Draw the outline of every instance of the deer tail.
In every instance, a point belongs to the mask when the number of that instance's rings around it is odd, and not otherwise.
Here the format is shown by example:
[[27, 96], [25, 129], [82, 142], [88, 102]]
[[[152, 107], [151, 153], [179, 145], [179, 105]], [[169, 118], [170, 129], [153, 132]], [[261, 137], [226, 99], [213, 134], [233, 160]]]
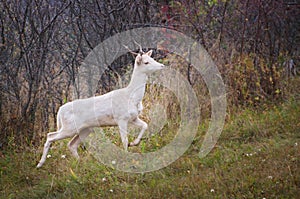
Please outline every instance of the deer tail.
[[62, 125], [62, 122], [61, 113], [59, 109], [57, 116], [57, 130], [61, 129]]

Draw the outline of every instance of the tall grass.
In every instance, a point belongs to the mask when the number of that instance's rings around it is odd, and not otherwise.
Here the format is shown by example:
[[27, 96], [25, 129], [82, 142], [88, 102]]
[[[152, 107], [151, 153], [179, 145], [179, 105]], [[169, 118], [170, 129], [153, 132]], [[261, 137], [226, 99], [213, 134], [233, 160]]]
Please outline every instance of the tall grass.
[[[41, 148], [28, 148], [22, 151], [14, 150], [14, 146], [0, 154], [0, 198], [295, 198], [299, 195], [300, 179], [300, 138], [299, 134], [300, 120], [300, 102], [297, 96], [285, 102], [275, 106], [271, 105], [262, 110], [248, 108], [232, 112], [228, 118], [222, 134], [217, 144], [211, 153], [203, 159], [197, 158], [202, 138], [207, 128], [209, 120], [204, 120], [194, 141], [186, 153], [176, 161], [167, 167], [157, 171], [143, 174], [135, 174], [118, 171], [99, 163], [88, 151], [80, 149], [81, 160], [77, 161], [72, 158], [66, 147], [66, 141], [55, 143], [50, 151], [50, 156], [42, 169], [36, 169], [35, 166], [41, 154]], [[130, 150], [142, 153], [143, 143], [146, 151], [152, 149], [160, 149], [156, 144], [162, 145], [166, 144], [165, 134], [156, 134]], [[172, 124], [164, 131], [172, 131]]]

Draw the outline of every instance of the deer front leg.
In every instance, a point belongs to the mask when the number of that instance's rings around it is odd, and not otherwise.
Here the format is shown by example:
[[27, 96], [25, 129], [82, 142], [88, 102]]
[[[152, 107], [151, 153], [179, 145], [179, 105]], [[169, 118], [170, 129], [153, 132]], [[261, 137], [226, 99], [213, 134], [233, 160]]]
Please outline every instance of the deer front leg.
[[137, 126], [141, 128], [141, 130], [137, 138], [132, 142], [131, 142], [129, 146], [135, 146], [139, 144], [142, 137], [145, 131], [148, 127], [147, 123], [142, 120], [138, 118], [137, 119], [133, 121], [133, 123], [136, 127]]
[[123, 144], [124, 149], [127, 153], [128, 149], [128, 142], [127, 131], [128, 121], [124, 120], [120, 120], [118, 123], [119, 128], [120, 132], [121, 139]]
[[138, 111], [138, 115], [139, 114], [142, 112], [143, 108], [142, 102], [140, 102], [137, 107]]

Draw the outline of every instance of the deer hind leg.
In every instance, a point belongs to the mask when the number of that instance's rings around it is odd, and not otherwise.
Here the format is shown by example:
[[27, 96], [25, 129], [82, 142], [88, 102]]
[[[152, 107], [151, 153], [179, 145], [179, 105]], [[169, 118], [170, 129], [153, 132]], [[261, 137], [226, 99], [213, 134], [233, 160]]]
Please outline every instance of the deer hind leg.
[[40, 161], [39, 162], [37, 166], [37, 168], [40, 168], [44, 163], [47, 157], [47, 154], [50, 148], [52, 142], [63, 139], [71, 136], [69, 135], [71, 134], [65, 134], [60, 130], [56, 132], [51, 132], [47, 134], [47, 139], [44, 145], [43, 154]]
[[77, 151], [78, 147], [83, 140], [92, 132], [92, 129], [86, 128], [88, 129], [85, 129], [81, 130], [79, 134], [75, 135], [72, 139], [68, 144], [68, 147], [72, 154], [75, 158], [79, 159], [79, 156]]
[[148, 127], [147, 123], [142, 120], [138, 118], [137, 119], [133, 121], [133, 125], [134, 125], [141, 128], [141, 130], [138, 136], [134, 141], [129, 144], [129, 146], [135, 146], [139, 144], [141, 139], [142, 138], [145, 131]]

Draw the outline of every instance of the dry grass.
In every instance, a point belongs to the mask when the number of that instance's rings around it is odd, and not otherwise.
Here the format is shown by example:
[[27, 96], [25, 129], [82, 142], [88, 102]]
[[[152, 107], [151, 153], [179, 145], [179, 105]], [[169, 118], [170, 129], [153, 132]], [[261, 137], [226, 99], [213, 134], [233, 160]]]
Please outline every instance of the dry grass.
[[[201, 142], [201, 137], [207, 128], [207, 121], [200, 127], [198, 134], [189, 150], [179, 159], [167, 167], [157, 171], [143, 174], [124, 173], [105, 166], [97, 161], [88, 152], [81, 150], [82, 159], [78, 162], [71, 157], [63, 141], [55, 144], [50, 152], [51, 156], [42, 169], [36, 169], [35, 165], [41, 154], [41, 148], [36, 149], [32, 148], [22, 151], [18, 151], [13, 149], [2, 152], [0, 162], [0, 198], [296, 198], [300, 193], [300, 141], [299, 130], [300, 106], [299, 99], [293, 99], [277, 106], [271, 106], [267, 109], [259, 111], [251, 109], [246, 109], [235, 113], [229, 118], [217, 145], [209, 155], [202, 159], [197, 158]], [[146, 141], [147, 148], [158, 149], [156, 143], [164, 144], [165, 138], [158, 135]], [[141, 145], [132, 150], [141, 151]], [[66, 155], [65, 159], [60, 156]]]

